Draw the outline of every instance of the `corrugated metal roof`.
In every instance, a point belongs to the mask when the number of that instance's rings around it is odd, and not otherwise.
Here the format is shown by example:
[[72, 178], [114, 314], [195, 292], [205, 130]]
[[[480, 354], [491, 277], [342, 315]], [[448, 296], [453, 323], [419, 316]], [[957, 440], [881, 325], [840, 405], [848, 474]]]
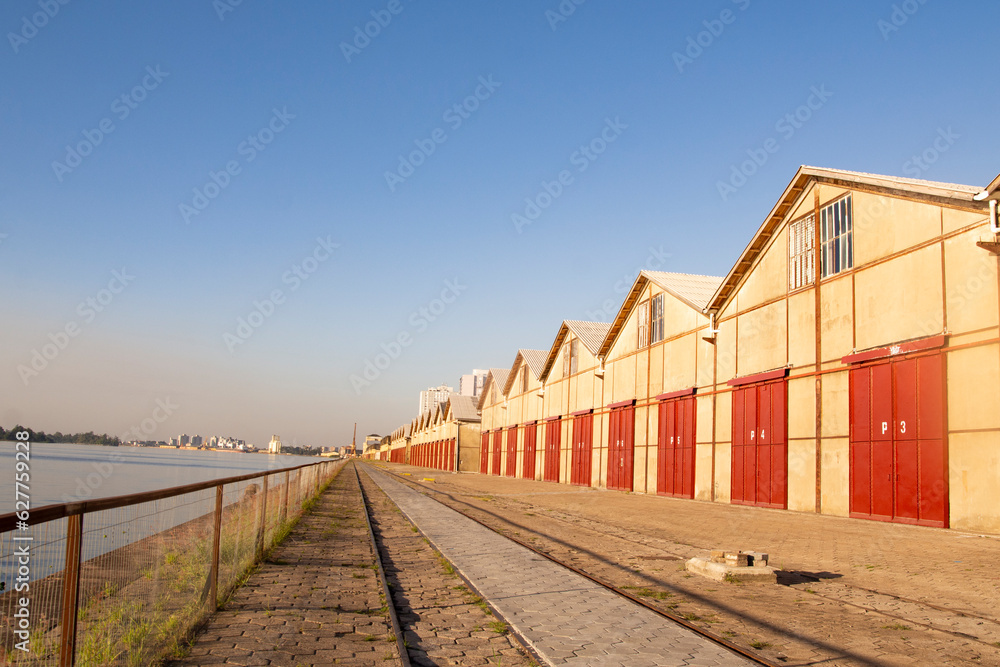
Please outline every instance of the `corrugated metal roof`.
[[540, 379], [540, 375], [544, 367], [545, 362], [548, 352], [541, 350], [535, 350], [519, 349], [514, 361], [511, 366], [507, 379], [502, 389], [505, 396], [509, 396], [512, 384], [516, 381], [516, 374], [515, 370], [518, 366], [519, 359], [524, 359], [524, 361], [536, 379]]
[[509, 369], [490, 368], [487, 374], [477, 406], [480, 411], [483, 409], [485, 401], [488, 395], [491, 385], [495, 384], [499, 388], [501, 395], [506, 384], [509, 373]]
[[685, 301], [691, 306], [700, 310], [704, 309], [724, 279], [723, 277], [715, 276], [654, 271], [642, 271], [651, 281]]
[[545, 362], [540, 378], [545, 380], [550, 372], [563, 342], [568, 332], [572, 331], [591, 353], [596, 356], [611, 326], [611, 323], [566, 320], [562, 323], [550, 349], [546, 355]]
[[563, 322], [583, 343], [592, 354], [596, 356], [611, 326], [610, 323], [568, 320]]
[[546, 350], [536, 350], [522, 349], [518, 351], [536, 379], [540, 378], [544, 365], [547, 354]]
[[837, 169], [808, 166], [803, 166], [799, 169], [817, 176], [827, 175], [845, 180], [854, 181], [869, 184], [879, 184], [891, 187], [904, 188], [908, 187], [923, 190], [942, 190], [957, 193], [978, 193], [983, 188], [968, 185], [909, 178]]
[[449, 398], [451, 407], [452, 415], [456, 421], [480, 422], [481, 418], [476, 405], [476, 398], [453, 393]]
[[607, 358], [626, 322], [640, 298], [648, 282], [652, 282], [680, 301], [701, 314], [722, 281], [722, 277], [642, 270], [637, 276], [617, 313], [601, 346], [598, 356]]

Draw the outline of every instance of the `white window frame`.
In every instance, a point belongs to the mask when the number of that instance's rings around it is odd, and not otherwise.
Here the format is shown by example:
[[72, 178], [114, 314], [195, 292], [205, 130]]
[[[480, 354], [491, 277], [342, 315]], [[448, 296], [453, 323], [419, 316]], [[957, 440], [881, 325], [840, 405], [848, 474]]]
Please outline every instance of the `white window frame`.
[[637, 305], [637, 348], [641, 349], [649, 345], [649, 300], [644, 300]]
[[820, 211], [821, 249], [821, 273], [823, 279], [853, 268], [853, 217], [852, 196], [849, 194], [825, 206]]
[[650, 301], [650, 325], [649, 329], [650, 335], [650, 345], [657, 343], [663, 340], [665, 336], [664, 324], [664, 295], [661, 293], [653, 297]]
[[789, 253], [789, 290], [796, 290], [811, 284], [815, 282], [815, 216], [811, 214], [790, 224], [788, 237]]

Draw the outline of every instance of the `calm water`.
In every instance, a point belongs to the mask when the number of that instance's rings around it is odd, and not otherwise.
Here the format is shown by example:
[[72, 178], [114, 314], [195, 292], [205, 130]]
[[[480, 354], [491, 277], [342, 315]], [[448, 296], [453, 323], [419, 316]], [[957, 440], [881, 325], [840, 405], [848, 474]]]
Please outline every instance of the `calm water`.
[[[311, 457], [168, 449], [42, 443], [31, 445], [30, 493], [32, 508], [50, 504], [135, 493], [316, 462], [321, 459]], [[14, 464], [15, 442], [0, 442], [0, 515], [14, 510]]]
[[[37, 509], [44, 505], [128, 494], [318, 462], [318, 457], [283, 456], [229, 452], [59, 444], [32, 444], [30, 452], [30, 507]], [[160, 500], [134, 508], [89, 514], [84, 517], [83, 561], [90, 559], [211, 512], [214, 507], [215, 490], [210, 489], [198, 493]], [[29, 531], [0, 534], [0, 580], [10, 587], [16, 567], [14, 535], [31, 535], [32, 566], [30, 578], [34, 580], [61, 570], [65, 548], [65, 519], [31, 527]], [[0, 442], [0, 515], [15, 511], [15, 442]], [[234, 487], [227, 487], [227, 504], [235, 501], [250, 482], [244, 482]]]

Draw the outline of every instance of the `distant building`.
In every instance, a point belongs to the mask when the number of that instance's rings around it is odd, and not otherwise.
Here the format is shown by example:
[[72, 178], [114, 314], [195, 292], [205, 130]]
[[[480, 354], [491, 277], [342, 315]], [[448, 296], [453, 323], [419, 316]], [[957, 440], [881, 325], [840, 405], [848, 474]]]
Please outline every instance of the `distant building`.
[[439, 404], [447, 401], [450, 394], [454, 392], [453, 388], [443, 384], [436, 388], [430, 388], [420, 392], [420, 399], [419, 414], [423, 414], [435, 410]]
[[181, 446], [186, 446], [190, 445], [190, 437], [186, 434], [181, 434], [178, 438], [178, 444]]
[[203, 438], [199, 435], [191, 436], [190, 444], [194, 447], [198, 447], [202, 446], [203, 442]]
[[281, 443], [279, 435], [273, 435], [269, 443], [267, 450], [269, 454], [279, 454], [281, 450]]
[[372, 448], [377, 449], [379, 448], [381, 443], [382, 437], [377, 434], [369, 434], [365, 439], [363, 445], [362, 452], [365, 452]]
[[170, 438], [169, 445], [170, 446], [175, 447], [179, 446], [179, 439], [175, 437], [174, 438]]
[[465, 396], [477, 397], [480, 395], [488, 370], [474, 369], [471, 374], [462, 375], [460, 379], [459, 388], [459, 394]]

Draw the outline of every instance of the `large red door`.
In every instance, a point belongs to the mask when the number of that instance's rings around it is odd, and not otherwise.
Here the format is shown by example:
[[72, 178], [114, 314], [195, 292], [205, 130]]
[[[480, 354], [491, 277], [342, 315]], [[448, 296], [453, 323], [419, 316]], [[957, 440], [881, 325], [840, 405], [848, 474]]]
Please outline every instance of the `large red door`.
[[[659, 407], [657, 492], [661, 495], [682, 498], [694, 498], [695, 413], [695, 399], [693, 395], [661, 401]], [[740, 476], [742, 480], [742, 464]]]
[[517, 440], [517, 426], [512, 426], [507, 429], [506, 440], [506, 449], [505, 476], [512, 477], [516, 476]]
[[503, 429], [498, 429], [493, 433], [491, 474], [499, 476], [501, 473], [501, 459], [502, 445]]
[[489, 450], [490, 434], [488, 431], [481, 434], [480, 468], [480, 474], [488, 474], [489, 470]]
[[732, 480], [731, 498], [733, 503], [778, 508], [787, 508], [787, 382], [783, 378], [738, 387], [733, 390], [733, 415]]
[[524, 452], [523, 456], [522, 473], [523, 478], [528, 479], [535, 479], [537, 428], [537, 422], [533, 422], [525, 425], [524, 441], [523, 448]]
[[571, 484], [585, 486], [591, 486], [592, 454], [592, 433], [593, 415], [591, 411], [587, 413], [575, 415], [573, 422], [573, 434], [571, 460]]
[[943, 361], [940, 352], [922, 357], [889, 359], [853, 368], [850, 373], [851, 426], [850, 451], [850, 512], [853, 517], [943, 527], [947, 526], [946, 459], [943, 435]]
[[543, 481], [559, 482], [560, 471], [561, 441], [561, 418], [555, 418], [546, 422], [545, 431], [544, 465], [543, 470]]
[[608, 467], [607, 476], [607, 489], [633, 491], [634, 463], [634, 446], [635, 414], [634, 401], [628, 405], [612, 408], [609, 413]]

